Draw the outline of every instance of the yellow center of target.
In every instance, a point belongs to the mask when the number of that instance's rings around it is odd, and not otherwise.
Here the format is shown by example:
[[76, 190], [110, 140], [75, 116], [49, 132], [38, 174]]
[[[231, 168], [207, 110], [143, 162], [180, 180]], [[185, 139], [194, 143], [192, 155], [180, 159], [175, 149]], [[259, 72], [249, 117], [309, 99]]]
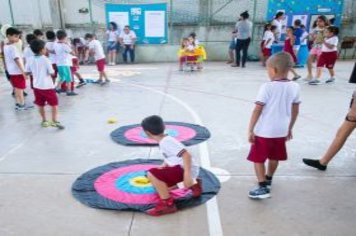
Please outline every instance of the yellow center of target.
[[139, 187], [148, 187], [152, 186], [151, 182], [150, 181], [147, 177], [143, 176], [140, 176], [130, 179], [130, 183], [132, 186]]

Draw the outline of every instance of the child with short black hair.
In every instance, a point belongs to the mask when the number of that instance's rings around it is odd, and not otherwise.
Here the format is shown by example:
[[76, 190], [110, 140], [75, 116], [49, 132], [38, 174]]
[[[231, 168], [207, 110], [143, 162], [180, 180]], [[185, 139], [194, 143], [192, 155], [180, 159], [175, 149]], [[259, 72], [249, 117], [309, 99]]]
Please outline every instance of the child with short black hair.
[[148, 210], [146, 213], [153, 216], [158, 216], [166, 214], [173, 213], [177, 211], [173, 198], [170, 196], [169, 189], [177, 185], [178, 183], [183, 182], [185, 187], [191, 189], [193, 197], [200, 197], [202, 190], [201, 181], [198, 177], [199, 173], [199, 167], [194, 159], [186, 149], [184, 145], [172, 137], [168, 136], [164, 134], [165, 126], [161, 117], [154, 115], [155, 116], [150, 116], [144, 119], [141, 124], [144, 131], [148, 137], [158, 142], [160, 150], [164, 157], [164, 161], [162, 166], [148, 170], [147, 175], [148, 178], [157, 191], [161, 201], [153, 208]]
[[[55, 90], [55, 86], [51, 76], [54, 72], [52, 65], [49, 59], [45, 56], [46, 52], [45, 46], [45, 42], [41, 40], [36, 39], [32, 41], [30, 46], [35, 55], [26, 65], [26, 73], [33, 75], [33, 85], [34, 89], [35, 103], [38, 107], [42, 120], [41, 127], [47, 127], [51, 126], [56, 127], [59, 129], [64, 129], [64, 127], [58, 120], [58, 98]], [[47, 103], [51, 107], [52, 111], [52, 120], [53, 121], [49, 122], [46, 117], [45, 108], [44, 108]]]
[[46, 31], [46, 35], [47, 41], [45, 45], [47, 52], [46, 56], [47, 55], [52, 64], [52, 66], [54, 70], [54, 74], [52, 75], [51, 75], [54, 83], [58, 75], [58, 71], [56, 61], [56, 57], [54, 49], [54, 47], [56, 39], [56, 34], [54, 31], [50, 30], [48, 31]]
[[15, 91], [15, 98], [16, 102], [15, 109], [19, 111], [28, 109], [34, 107], [31, 105], [25, 105], [24, 92], [26, 85], [26, 78], [27, 78], [25, 73], [23, 59], [21, 54], [18, 50], [15, 45], [19, 40], [21, 33], [18, 29], [11, 27], [6, 30], [6, 35], [8, 42], [4, 46], [4, 54], [6, 69], [9, 74], [10, 80]]
[[304, 31], [301, 27], [302, 24], [300, 19], [298, 19], [294, 21], [294, 33], [295, 41], [293, 47], [295, 55], [298, 55], [298, 52], [300, 48], [301, 44], [301, 38], [304, 32]]
[[24, 64], [26, 65], [27, 62], [33, 58], [34, 54], [31, 49], [30, 46], [31, 42], [36, 39], [36, 36], [33, 34], [28, 34], [27, 36], [26, 34], [26, 39], [27, 45], [24, 50], [23, 54], [24, 58]]
[[96, 39], [95, 38], [93, 34], [91, 34], [87, 33], [85, 36], [85, 40], [88, 40], [89, 54], [94, 55], [96, 62], [97, 69], [99, 73], [99, 79], [95, 82], [101, 85], [104, 85], [110, 81], [105, 71], [105, 54], [102, 46], [100, 42]]
[[339, 41], [338, 37], [339, 31], [338, 27], [334, 26], [328, 26], [325, 31], [324, 33], [326, 37], [325, 38], [321, 48], [321, 53], [317, 61], [317, 74], [316, 78], [310, 81], [309, 84], [312, 85], [317, 85], [321, 83], [320, 78], [321, 80], [322, 71], [323, 67], [325, 67], [329, 70], [330, 78], [324, 82], [327, 83], [334, 83], [335, 81], [335, 73], [333, 68], [334, 68], [338, 55], [337, 50], [337, 46]]
[[276, 30], [276, 26], [270, 24], [266, 24], [265, 26], [265, 30], [263, 35], [263, 39], [261, 45], [263, 58], [262, 61], [262, 65], [265, 66], [266, 64], [267, 59], [271, 56], [271, 49], [272, 45], [275, 40], [275, 35], [274, 31]]
[[54, 51], [56, 56], [56, 60], [58, 71], [58, 72], [60, 79], [59, 84], [58, 82], [56, 91], [59, 93], [63, 92], [62, 91], [61, 87], [62, 83], [66, 83], [66, 91], [67, 96], [74, 96], [78, 94], [73, 91], [71, 91], [71, 83], [73, 79], [70, 68], [72, 65], [72, 59], [71, 59], [74, 54], [70, 45], [67, 41], [67, 34], [64, 30], [60, 30], [56, 32], [57, 41], [54, 46]]
[[36, 39], [43, 40], [44, 38], [44, 32], [43, 34], [42, 30], [38, 29], [36, 29], [33, 31], [33, 35], [35, 35]]
[[[249, 126], [249, 134], [248, 139], [251, 144], [250, 152], [248, 156], [248, 160], [254, 163], [254, 167], [258, 182], [258, 187], [250, 191], [248, 196], [253, 199], [262, 199], [270, 197], [270, 190], [273, 176], [278, 167], [279, 161], [283, 161], [287, 159], [286, 141], [292, 139], [292, 130], [298, 115], [300, 100], [299, 98], [300, 88], [298, 84], [287, 79], [289, 70], [294, 64], [290, 55], [285, 52], [280, 52], [270, 57], [267, 61], [267, 68], [270, 81], [262, 85], [257, 96], [255, 108], [252, 114]], [[266, 172], [265, 162], [268, 158], [268, 167]]]

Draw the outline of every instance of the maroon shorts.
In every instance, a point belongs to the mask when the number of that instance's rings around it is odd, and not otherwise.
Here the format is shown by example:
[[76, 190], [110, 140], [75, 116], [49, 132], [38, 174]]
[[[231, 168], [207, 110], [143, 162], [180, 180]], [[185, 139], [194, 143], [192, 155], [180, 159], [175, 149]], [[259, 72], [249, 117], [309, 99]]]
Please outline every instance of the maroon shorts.
[[54, 82], [55, 82], [56, 77], [57, 79], [58, 73], [58, 69], [56, 64], [52, 64], [52, 67], [54, 71], [54, 75], [52, 76], [51, 76]]
[[72, 58], [72, 62], [71, 71], [73, 74], [77, 72], [79, 69], [79, 62], [78, 58]]
[[97, 70], [100, 72], [104, 72], [105, 68], [105, 60], [104, 58], [96, 61]]
[[26, 82], [25, 77], [21, 74], [17, 75], [10, 75], [10, 80], [12, 84], [13, 87], [17, 89], [25, 89], [26, 87]]
[[334, 66], [336, 62], [338, 56], [337, 51], [332, 51], [334, 52], [322, 52], [319, 57], [317, 63], [317, 67], [325, 67], [329, 69], [333, 69]]
[[46, 103], [51, 106], [58, 106], [58, 98], [55, 90], [54, 89], [50, 89], [46, 90], [38, 89], [34, 88], [35, 104], [41, 107], [45, 106], [46, 104]]
[[256, 136], [255, 138], [255, 142], [251, 146], [250, 152], [247, 159], [255, 163], [264, 163], [267, 159], [280, 161], [287, 160], [286, 142], [286, 138], [265, 138]]
[[271, 55], [271, 49], [270, 48], [266, 48], [264, 47], [262, 51], [264, 57], [270, 57]]
[[169, 187], [173, 186], [183, 181], [184, 177], [184, 170], [180, 165], [176, 165], [176, 166], [160, 168], [153, 168], [149, 170], [148, 171], [155, 177], [163, 182], [167, 184], [168, 188]]

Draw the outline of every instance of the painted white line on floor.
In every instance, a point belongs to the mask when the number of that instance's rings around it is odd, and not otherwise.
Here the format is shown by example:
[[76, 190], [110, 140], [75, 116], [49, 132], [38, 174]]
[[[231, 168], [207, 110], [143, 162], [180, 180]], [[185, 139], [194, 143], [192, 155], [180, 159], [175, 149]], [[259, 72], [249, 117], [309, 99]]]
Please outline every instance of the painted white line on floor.
[[[207, 202], [207, 214], [208, 220], [209, 232], [211, 236], [222, 236], [223, 234], [218, 205], [216, 197], [214, 197]], [[144, 89], [163, 95], [179, 104], [187, 110], [192, 116], [196, 124], [203, 126], [202, 120], [199, 116], [188, 104], [174, 96], [164, 92], [144, 86], [130, 83], [120, 82], [131, 86], [136, 87]], [[201, 166], [206, 169], [211, 169], [211, 165], [209, 157], [208, 144], [205, 142], [198, 145], [200, 154]]]
[[0, 157], [0, 162], [4, 161], [9, 155], [13, 153], [17, 150], [21, 148], [28, 140], [25, 140], [14, 147], [12, 148]]

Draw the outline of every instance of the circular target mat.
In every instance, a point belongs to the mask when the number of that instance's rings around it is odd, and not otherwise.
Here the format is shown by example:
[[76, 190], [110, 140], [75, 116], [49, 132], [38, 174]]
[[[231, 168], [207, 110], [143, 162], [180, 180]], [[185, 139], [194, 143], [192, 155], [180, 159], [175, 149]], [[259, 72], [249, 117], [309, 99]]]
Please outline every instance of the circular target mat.
[[[74, 197], [85, 205], [96, 208], [140, 211], [144, 212], [153, 207], [159, 200], [158, 194], [149, 181], [146, 176], [147, 170], [158, 166], [163, 162], [160, 160], [135, 159], [121, 162], [111, 163], [91, 170], [85, 173], [76, 180], [72, 187], [72, 193]], [[220, 181], [210, 172], [201, 167], [199, 176], [202, 180], [203, 184], [203, 192], [201, 198], [192, 198], [190, 189], [175, 189], [170, 192], [171, 196], [174, 198], [178, 208], [196, 206], [204, 203], [217, 194], [220, 188]]]

